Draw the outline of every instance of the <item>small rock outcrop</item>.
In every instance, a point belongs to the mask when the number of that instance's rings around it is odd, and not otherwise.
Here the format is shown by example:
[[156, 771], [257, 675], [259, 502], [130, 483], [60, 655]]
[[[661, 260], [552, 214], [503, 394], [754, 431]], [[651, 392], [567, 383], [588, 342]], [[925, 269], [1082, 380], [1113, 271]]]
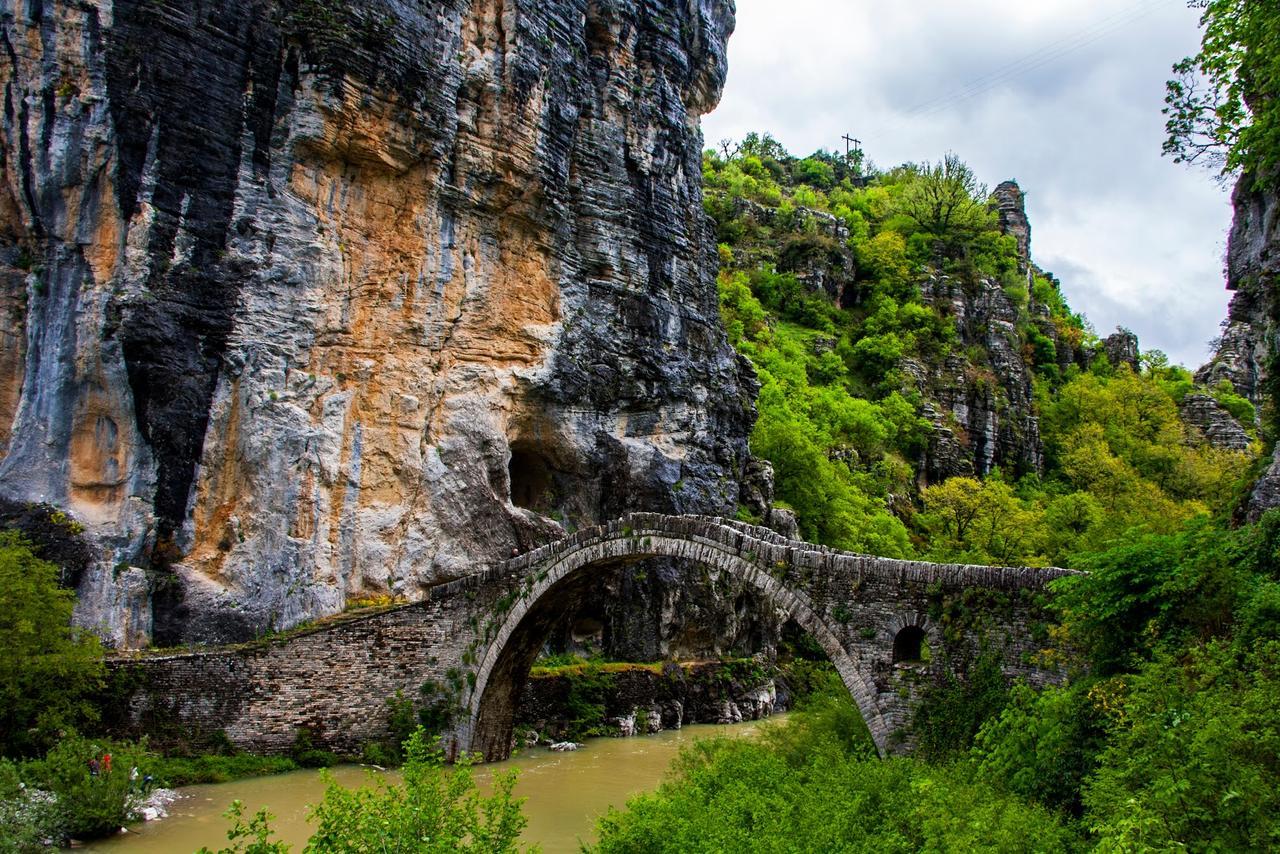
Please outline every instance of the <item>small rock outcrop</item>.
[[1025, 210], [1025, 195], [1016, 181], [1004, 181], [995, 188], [993, 195], [1001, 229], [1005, 233], [1014, 237], [1017, 241], [1019, 257], [1024, 271], [1028, 270], [1031, 264], [1031, 226]]
[[[935, 366], [908, 365], [905, 370], [913, 378], [925, 402], [924, 414], [935, 427], [922, 471], [927, 482], [938, 482], [952, 476], [984, 476], [999, 466], [1016, 473], [1039, 472], [1043, 466], [1043, 448], [1033, 402], [1031, 375], [1022, 354], [1023, 343], [1017, 328], [1018, 311], [998, 282], [983, 279], [974, 287], [944, 276], [933, 276], [921, 289], [923, 300], [953, 319], [962, 347]], [[982, 362], [974, 362], [969, 353], [982, 353]]]
[[1129, 330], [1122, 328], [1117, 328], [1116, 332], [1101, 341], [1101, 352], [1114, 367], [1125, 365], [1135, 372], [1140, 371], [1140, 359], [1139, 344], [1137, 336]]
[[1224, 379], [1230, 381], [1236, 392], [1258, 406], [1263, 403], [1267, 364], [1273, 351], [1268, 346], [1275, 329], [1277, 279], [1280, 275], [1280, 194], [1274, 190], [1256, 187], [1252, 176], [1244, 175], [1237, 183], [1233, 196], [1234, 217], [1228, 241], [1226, 272], [1228, 289], [1234, 292], [1213, 357], [1196, 373], [1196, 381], [1212, 387]]
[[1179, 408], [1181, 419], [1212, 446], [1223, 450], [1246, 451], [1252, 446], [1252, 438], [1230, 412], [1211, 396], [1203, 394], [1188, 394], [1181, 403]]

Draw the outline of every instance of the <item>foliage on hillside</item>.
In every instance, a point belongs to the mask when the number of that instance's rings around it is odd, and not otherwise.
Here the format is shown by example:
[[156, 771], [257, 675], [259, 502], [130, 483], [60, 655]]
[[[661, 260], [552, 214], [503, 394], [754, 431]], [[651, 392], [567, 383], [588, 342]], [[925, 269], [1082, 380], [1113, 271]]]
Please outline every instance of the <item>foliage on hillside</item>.
[[[802, 160], [789, 156], [771, 136], [750, 135], [729, 159], [710, 151], [703, 157], [707, 205], [721, 241], [720, 300], [730, 340], [755, 365], [762, 385], [752, 451], [775, 465], [777, 498], [796, 511], [803, 536], [832, 545], [887, 555], [987, 563], [1069, 563], [1137, 531], [1170, 532], [1185, 520], [1227, 508], [1251, 455], [1214, 450], [1189, 433], [1176, 406], [1194, 386], [1190, 374], [1153, 352], [1140, 372], [1109, 363], [1085, 321], [1070, 310], [1056, 284], [1036, 270], [1020, 272], [1015, 239], [1002, 233], [982, 186], [956, 157], [860, 177], [845, 158], [821, 152]], [[920, 488], [919, 474], [932, 427], [922, 416], [924, 400], [907, 366], [914, 363], [933, 375], [950, 356], [966, 360], [974, 383], [992, 382], [988, 353], [962, 345], [955, 320], [921, 297], [921, 285], [940, 275], [967, 283], [998, 282], [1017, 312], [1021, 354], [1035, 381], [1035, 401], [1047, 455], [1045, 472], [1006, 482], [998, 472], [984, 481], [964, 477]], [[1229, 390], [1212, 391], [1251, 428], [1254, 417]]]
[[1201, 518], [1174, 533], [1150, 535], [1093, 557], [1089, 574], [1060, 581], [1063, 622], [1054, 647], [1074, 673], [1067, 685], [1038, 692], [1018, 685], [992, 710], [993, 692], [984, 686], [951, 692], [947, 700], [957, 718], [982, 710], [978, 735], [926, 760], [874, 760], [855, 709], [837, 684], [826, 699], [759, 743], [741, 741], [701, 744], [686, 753], [671, 782], [600, 820], [600, 851], [794, 850], [787, 841], [803, 838], [812, 850], [926, 850], [1261, 851], [1280, 844], [1280, 511], [1252, 526], [1229, 532]]
[[[986, 563], [1065, 563], [1091, 572], [1059, 583], [1059, 623], [1041, 656], [1072, 674], [1064, 686], [1041, 691], [975, 678], [938, 687], [923, 708], [945, 711], [946, 733], [917, 733], [928, 760], [868, 762], [864, 743], [832, 735], [831, 708], [783, 738], [696, 748], [665, 787], [602, 820], [600, 850], [698, 850], [742, 844], [784, 850], [790, 838], [819, 838], [826, 846], [922, 850], [1268, 850], [1280, 844], [1280, 669], [1280, 513], [1238, 530], [1227, 522], [1256, 456], [1213, 449], [1183, 423], [1178, 406], [1190, 392], [1207, 393], [1253, 433], [1257, 413], [1229, 387], [1197, 388], [1189, 372], [1150, 352], [1139, 370], [1109, 362], [1087, 324], [1071, 312], [1054, 283], [1034, 270], [1021, 277], [1009, 239], [998, 233], [981, 190], [955, 160], [860, 177], [823, 153], [798, 161], [767, 137], [753, 137], [731, 159], [706, 156], [708, 203], [722, 241], [721, 303], [732, 342], [757, 366], [763, 387], [753, 449], [778, 468], [778, 495], [796, 508], [805, 534], [841, 545], [893, 542], [928, 558]], [[938, 276], [999, 282], [1015, 307], [1044, 447], [1043, 474], [954, 478], [917, 487], [929, 426], [903, 366], [909, 359], [933, 371], [950, 355], [981, 365], [982, 353], [961, 351], [956, 325], [921, 297], [921, 285]], [[959, 219], [920, 201], [947, 199], [946, 182], [970, 203]], [[843, 526], [832, 526], [833, 496], [862, 515]], [[825, 266], [846, 281], [838, 292], [819, 274]], [[1047, 311], [1051, 324], [1030, 322]]]

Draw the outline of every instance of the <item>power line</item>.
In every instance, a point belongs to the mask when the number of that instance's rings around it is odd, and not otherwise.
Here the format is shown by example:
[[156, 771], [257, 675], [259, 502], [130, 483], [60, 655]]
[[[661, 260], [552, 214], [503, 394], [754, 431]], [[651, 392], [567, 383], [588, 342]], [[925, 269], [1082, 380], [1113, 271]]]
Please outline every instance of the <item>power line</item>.
[[974, 85], [946, 97], [944, 102], [925, 109], [919, 109], [906, 115], [905, 118], [930, 115], [958, 102], [983, 94], [1010, 80], [1038, 69], [1086, 47], [1106, 37], [1143, 17], [1155, 7], [1151, 7], [1136, 12], [1084, 39], [1043, 55], [1035, 61], [1023, 66], [1011, 69], [979, 85]]
[[970, 81], [961, 87], [918, 104], [904, 112], [904, 117], [927, 111], [940, 102], [947, 103], [957, 96], [969, 91], [982, 89], [991, 84], [1021, 73], [1047, 60], [1067, 55], [1094, 42], [1099, 38], [1118, 28], [1127, 24], [1161, 4], [1161, 0], [1141, 0], [1137, 4], [1099, 20], [1072, 34], [1050, 42], [1014, 61]]
[[1163, 5], [1167, 5], [1167, 0], [1141, 0], [1136, 4], [1123, 11], [1109, 15], [1070, 35], [1054, 40], [1016, 60], [978, 77], [961, 87], [918, 104], [898, 116], [887, 130], [896, 130], [911, 120], [937, 113], [958, 102], [978, 96], [1014, 78], [1031, 72], [1082, 49], [1131, 24]]

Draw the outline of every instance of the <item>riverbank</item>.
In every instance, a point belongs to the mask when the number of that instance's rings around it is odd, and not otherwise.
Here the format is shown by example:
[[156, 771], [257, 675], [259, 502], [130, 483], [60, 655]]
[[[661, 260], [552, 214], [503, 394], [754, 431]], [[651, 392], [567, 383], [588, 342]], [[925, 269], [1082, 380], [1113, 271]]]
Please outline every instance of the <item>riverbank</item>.
[[[579, 840], [592, 840], [596, 818], [612, 807], [621, 808], [631, 796], [657, 787], [681, 749], [697, 739], [713, 737], [743, 737], [755, 734], [764, 722], [756, 721], [726, 726], [696, 725], [640, 738], [592, 738], [578, 751], [562, 754], [539, 747], [526, 750], [513, 759], [476, 768], [476, 778], [487, 792], [492, 775], [513, 768], [521, 772], [515, 795], [528, 799], [523, 810], [529, 821], [523, 840], [541, 845], [545, 854], [579, 851]], [[224, 812], [234, 798], [243, 801], [248, 815], [265, 806], [277, 817], [273, 823], [280, 837], [300, 851], [311, 829], [306, 822], [308, 804], [319, 802], [324, 790], [324, 775], [319, 771], [305, 770], [223, 784], [192, 786], [180, 790], [181, 798], [170, 806], [170, 818], [132, 827], [129, 832], [86, 845], [86, 850], [135, 854], [169, 854], [207, 847], [216, 850], [226, 844]], [[342, 785], [357, 786], [372, 778], [399, 781], [398, 772], [381, 772], [346, 764], [326, 772]], [[785, 722], [786, 715], [772, 719]]]
[[691, 724], [729, 724], [766, 718], [791, 706], [792, 690], [778, 667], [751, 659], [736, 660], [642, 664], [579, 662], [557, 667], [533, 667], [517, 705], [515, 734], [517, 746], [541, 744], [590, 736], [628, 737], [681, 728]]

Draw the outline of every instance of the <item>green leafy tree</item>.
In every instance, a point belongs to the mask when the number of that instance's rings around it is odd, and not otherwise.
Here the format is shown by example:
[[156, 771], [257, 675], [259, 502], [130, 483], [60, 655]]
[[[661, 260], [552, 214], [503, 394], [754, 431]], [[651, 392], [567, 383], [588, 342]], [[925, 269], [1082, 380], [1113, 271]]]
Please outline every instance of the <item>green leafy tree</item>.
[[988, 189], [979, 182], [971, 169], [953, 153], [947, 153], [939, 163], [926, 163], [918, 167], [916, 177], [908, 183], [895, 204], [895, 212], [910, 219], [922, 230], [949, 249], [960, 248], [983, 232], [995, 228], [995, 215], [986, 202]]
[[1222, 640], [1200, 647], [1162, 654], [1149, 666], [1125, 679], [1114, 714], [1109, 742], [1083, 794], [1092, 830], [1100, 837], [1100, 850], [1188, 850], [1251, 851], [1275, 850], [1280, 844], [1280, 667], [1280, 643], [1269, 641], [1243, 652]]
[[104, 673], [101, 646], [96, 636], [70, 625], [75, 594], [58, 586], [59, 567], [36, 557], [27, 542], [15, 532], [0, 532], [0, 752], [6, 755], [32, 755], [55, 740], [59, 730], [96, 719], [95, 710], [87, 698], [101, 686]]
[[1209, 0], [1201, 4], [1203, 33], [1200, 52], [1174, 65], [1175, 78], [1167, 83], [1165, 152], [1180, 162], [1204, 161], [1228, 173], [1242, 169], [1259, 179], [1267, 178], [1280, 164], [1280, 38], [1280, 7], [1270, 0]]
[[1023, 684], [1012, 688], [1009, 702], [998, 716], [987, 721], [977, 735], [973, 758], [980, 777], [1032, 801], [1076, 815], [1082, 812], [1081, 790], [1086, 778], [1096, 767], [1097, 755], [1105, 744], [1104, 718], [1089, 694], [1090, 682], [1077, 682], [1065, 687], [1035, 691]]
[[1016, 496], [1012, 487], [998, 479], [979, 480], [963, 477], [955, 477], [922, 490], [925, 511], [920, 520], [921, 526], [932, 534], [932, 556], [942, 559], [994, 564], [1033, 564], [1044, 561], [1040, 555], [1046, 535], [1043, 524], [1043, 513], [1035, 506], [1028, 507]]

